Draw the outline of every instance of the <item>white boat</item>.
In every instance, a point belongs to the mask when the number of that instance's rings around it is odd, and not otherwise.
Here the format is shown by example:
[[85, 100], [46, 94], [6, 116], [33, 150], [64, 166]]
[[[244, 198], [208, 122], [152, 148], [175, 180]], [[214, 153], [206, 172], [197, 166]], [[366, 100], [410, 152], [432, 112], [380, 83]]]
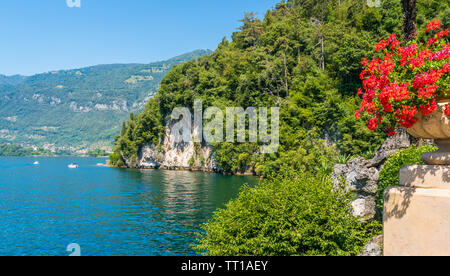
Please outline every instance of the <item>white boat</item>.
[[41, 164], [37, 161], [36, 161], [32, 164], [34, 165], [38, 165]]
[[70, 164], [69, 163], [68, 168], [73, 169], [75, 169], [79, 167], [77, 164]]

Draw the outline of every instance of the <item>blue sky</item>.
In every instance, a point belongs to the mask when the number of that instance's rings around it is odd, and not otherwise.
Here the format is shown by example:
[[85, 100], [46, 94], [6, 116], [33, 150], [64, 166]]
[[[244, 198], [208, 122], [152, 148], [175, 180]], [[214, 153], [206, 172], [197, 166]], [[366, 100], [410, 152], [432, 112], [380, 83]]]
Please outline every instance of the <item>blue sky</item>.
[[147, 63], [166, 59], [196, 49], [214, 49], [224, 36], [228, 37], [240, 26], [239, 21], [246, 11], [256, 12], [262, 18], [268, 9], [274, 7], [279, 0], [116, 0], [81, 0], [81, 8], [69, 8], [64, 0], [0, 0], [0, 74], [10, 75], [15, 74], [28, 75], [55, 70], [77, 68], [91, 65], [117, 63]]

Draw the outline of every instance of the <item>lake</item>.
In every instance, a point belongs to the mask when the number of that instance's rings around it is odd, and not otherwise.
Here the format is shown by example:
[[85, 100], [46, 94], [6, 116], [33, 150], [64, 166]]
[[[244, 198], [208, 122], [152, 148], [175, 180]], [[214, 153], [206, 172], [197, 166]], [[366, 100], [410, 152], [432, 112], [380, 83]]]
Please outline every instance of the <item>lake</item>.
[[[27, 256], [62, 256], [71, 254], [66, 251], [68, 245], [74, 243], [80, 245], [82, 256], [121, 256], [125, 255], [154, 256], [183, 256], [195, 254], [190, 245], [195, 242], [197, 232], [201, 231], [199, 225], [209, 220], [212, 216], [212, 212], [236, 196], [241, 186], [246, 183], [253, 185], [259, 180], [253, 177], [229, 176], [201, 172], [115, 169], [96, 165], [105, 162], [106, 158], [28, 158], [0, 157], [0, 255]], [[70, 169], [66, 166], [73, 162], [79, 164], [79, 169]], [[32, 165], [37, 160], [40, 165]]]

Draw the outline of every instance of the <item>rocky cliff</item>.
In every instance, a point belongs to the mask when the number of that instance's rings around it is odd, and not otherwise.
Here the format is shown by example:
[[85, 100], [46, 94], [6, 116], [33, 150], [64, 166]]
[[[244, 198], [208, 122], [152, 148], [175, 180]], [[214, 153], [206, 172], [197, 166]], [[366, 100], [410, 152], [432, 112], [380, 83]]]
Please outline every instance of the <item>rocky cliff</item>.
[[[138, 167], [147, 169], [148, 168], [175, 170], [195, 170], [211, 172], [221, 172], [220, 168], [216, 164], [214, 157], [213, 147], [204, 143], [185, 142], [177, 143], [172, 128], [175, 122], [169, 121], [166, 126], [166, 131], [161, 145], [157, 146], [149, 144], [140, 149], [138, 160]], [[194, 128], [190, 136], [193, 137], [198, 133], [198, 129]]]

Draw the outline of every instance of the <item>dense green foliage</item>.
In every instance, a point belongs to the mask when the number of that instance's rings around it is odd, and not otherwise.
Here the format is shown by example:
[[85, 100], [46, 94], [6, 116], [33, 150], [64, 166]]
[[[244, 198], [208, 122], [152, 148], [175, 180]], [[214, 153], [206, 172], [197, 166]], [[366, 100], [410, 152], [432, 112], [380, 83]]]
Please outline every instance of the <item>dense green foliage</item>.
[[297, 174], [264, 181], [253, 188], [244, 187], [238, 198], [228, 203], [225, 208], [216, 212], [214, 218], [203, 226], [204, 232], [194, 247], [200, 254], [216, 256], [262, 256], [337, 255], [343, 256], [352, 255], [357, 255], [370, 238], [379, 233], [381, 226], [377, 223], [366, 224], [361, 222], [349, 213], [351, 195], [331, 191], [333, 186], [327, 177], [321, 178]]
[[110, 166], [111, 165], [113, 165], [119, 167], [124, 167], [125, 165], [124, 161], [123, 160], [121, 155], [117, 153], [113, 153], [109, 155]]
[[155, 94], [163, 77], [173, 66], [211, 52], [199, 50], [165, 61], [148, 64], [124, 64], [102, 65], [74, 70], [56, 71], [27, 77], [17, 76], [6, 77], [0, 75], [0, 143], [10, 143], [42, 146], [46, 144], [53, 144], [60, 148], [82, 148], [86, 149], [111, 148], [114, 137], [120, 133], [121, 122], [127, 119], [129, 112], [138, 112], [142, 111], [148, 99]]
[[400, 151], [395, 154], [388, 159], [380, 173], [378, 185], [377, 198], [377, 207], [381, 213], [383, 212], [384, 194], [386, 188], [400, 185], [399, 184], [399, 171], [403, 166], [409, 165], [424, 164], [420, 157], [427, 152], [432, 152], [437, 150], [437, 148], [430, 146], [424, 146], [417, 148], [416, 146], [412, 146], [411, 148]]
[[106, 151], [99, 149], [94, 150], [88, 151], [88, 154], [86, 154], [90, 157], [104, 157], [109, 155], [106, 152]]
[[50, 151], [43, 149], [39, 149], [35, 150], [31, 148], [25, 147], [18, 145], [5, 144], [1, 144], [0, 147], [0, 156], [22, 157], [25, 156], [55, 156], [53, 155], [55, 154]]
[[[402, 33], [402, 13], [400, 0], [384, 0], [381, 8], [369, 8], [364, 1], [357, 0], [327, 1], [320, 0], [301, 1], [293, 0], [278, 4], [275, 9], [267, 12], [263, 21], [247, 13], [239, 31], [233, 34], [231, 41], [224, 39], [215, 52], [209, 55], [173, 68], [162, 81], [160, 90], [148, 104], [143, 113], [132, 117], [124, 127], [121, 135], [117, 138], [115, 151], [134, 164], [140, 147], [147, 143], [159, 144], [164, 131], [165, 119], [175, 106], [191, 107], [195, 98], [202, 98], [205, 108], [213, 105], [222, 108], [229, 106], [281, 106], [280, 147], [278, 154], [260, 155], [257, 144], [232, 144], [224, 143], [215, 145], [217, 163], [226, 172], [252, 171], [267, 176], [278, 171], [283, 166], [290, 165], [296, 170], [320, 170], [331, 167], [330, 160], [334, 160], [340, 155], [363, 155], [378, 148], [385, 139], [384, 134], [371, 133], [362, 121], [355, 121], [354, 115], [360, 100], [355, 94], [360, 85], [361, 58], [374, 56], [374, 44], [381, 38], [392, 32]], [[436, 17], [448, 18], [450, 14], [449, 4], [444, 1], [418, 0], [419, 26]]]

